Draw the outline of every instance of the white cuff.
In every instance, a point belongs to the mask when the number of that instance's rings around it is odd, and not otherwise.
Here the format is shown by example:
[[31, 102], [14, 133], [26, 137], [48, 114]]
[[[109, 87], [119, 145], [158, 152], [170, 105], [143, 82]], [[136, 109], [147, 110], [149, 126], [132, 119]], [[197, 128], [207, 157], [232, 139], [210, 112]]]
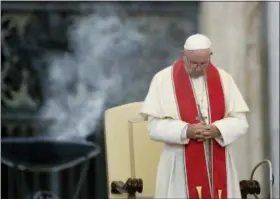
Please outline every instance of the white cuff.
[[181, 133], [181, 140], [183, 144], [188, 144], [189, 140], [189, 138], [187, 138], [187, 133], [188, 125], [186, 125], [183, 129]]

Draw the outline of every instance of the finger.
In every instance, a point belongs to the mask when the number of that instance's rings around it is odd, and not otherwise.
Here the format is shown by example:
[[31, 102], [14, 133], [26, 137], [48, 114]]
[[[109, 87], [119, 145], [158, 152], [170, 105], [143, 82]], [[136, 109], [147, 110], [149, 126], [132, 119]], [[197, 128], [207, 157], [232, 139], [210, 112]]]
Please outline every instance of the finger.
[[203, 139], [205, 137], [203, 135], [197, 134], [195, 136], [196, 139]]
[[211, 132], [209, 131], [203, 131], [200, 133], [204, 136], [210, 136], [211, 134]]
[[211, 136], [205, 136], [204, 139], [207, 140], [214, 138]]
[[205, 141], [203, 140], [205, 139], [199, 139], [196, 141], [201, 142]]
[[200, 128], [203, 128], [205, 130], [210, 130], [210, 127], [208, 125], [204, 125]]
[[202, 129], [195, 129], [194, 132], [196, 134], [201, 134], [206, 130]]
[[203, 128], [211, 129], [211, 125], [207, 124], [203, 126], [205, 127]]
[[206, 125], [202, 124], [197, 124], [192, 127], [196, 129], [210, 130], [210, 127]]

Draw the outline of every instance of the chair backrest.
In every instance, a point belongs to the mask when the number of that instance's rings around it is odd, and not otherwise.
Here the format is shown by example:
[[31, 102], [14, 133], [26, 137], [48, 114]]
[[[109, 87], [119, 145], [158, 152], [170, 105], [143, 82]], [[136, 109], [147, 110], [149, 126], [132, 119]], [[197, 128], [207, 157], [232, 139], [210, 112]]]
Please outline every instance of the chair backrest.
[[109, 198], [126, 198], [127, 196], [123, 194], [121, 195], [117, 195], [111, 194], [111, 188], [110, 186], [112, 181], [121, 181], [126, 182], [128, 178], [132, 177], [141, 178], [143, 181], [143, 190], [142, 194], [137, 193], [137, 197], [153, 197], [155, 188], [155, 184], [157, 168], [162, 148], [162, 144], [150, 140], [147, 130], [147, 124], [139, 114], [140, 109], [142, 105], [142, 102], [134, 102], [136, 103], [131, 103], [109, 109], [105, 112], [105, 133], [107, 168], [107, 179], [109, 194]]

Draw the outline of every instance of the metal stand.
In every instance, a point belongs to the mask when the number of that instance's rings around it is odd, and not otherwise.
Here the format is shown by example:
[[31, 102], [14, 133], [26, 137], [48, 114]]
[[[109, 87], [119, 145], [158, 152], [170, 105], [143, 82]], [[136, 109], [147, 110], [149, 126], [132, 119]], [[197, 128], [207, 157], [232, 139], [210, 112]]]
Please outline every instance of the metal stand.
[[259, 199], [258, 194], [262, 193], [261, 192], [261, 189], [259, 181], [253, 180], [255, 172], [260, 166], [266, 163], [269, 167], [269, 197], [267, 198], [271, 199], [273, 198], [272, 195], [273, 194], [272, 192], [274, 177], [272, 171], [272, 165], [270, 160], [263, 160], [254, 167], [251, 173], [250, 178], [249, 180], [244, 180], [240, 181], [240, 186], [242, 197], [242, 199], [247, 199], [247, 195], [249, 194], [254, 195], [255, 199]]
[[[40, 172], [52, 173], [53, 172], [58, 172], [64, 169], [70, 168], [84, 162], [84, 166], [81, 171], [79, 180], [72, 195], [72, 199], [78, 199], [81, 188], [86, 178], [89, 167], [90, 159], [98, 155], [100, 151], [99, 147], [90, 142], [82, 141], [57, 140], [45, 138], [8, 138], [1, 140], [2, 150], [2, 156], [1, 161], [5, 164], [19, 172], [20, 179], [16, 179], [18, 192], [26, 198], [29, 192], [27, 185], [27, 182], [23, 174], [23, 171]], [[53, 192], [44, 192], [45, 197], [51, 199], [60, 199]], [[43, 193], [39, 191], [28, 197], [28, 199], [45, 198], [39, 195]]]
[[86, 178], [86, 175], [89, 168], [89, 161], [88, 159], [84, 166], [80, 174], [80, 177], [76, 187], [76, 189], [73, 195], [73, 199], [78, 199], [79, 194], [83, 184]]
[[15, 169], [16, 174], [15, 177], [19, 176], [18, 177], [20, 178], [15, 178], [16, 185], [16, 189], [18, 193], [18, 194], [26, 196], [28, 193], [29, 192], [27, 184], [25, 178], [25, 177], [21, 170], [17, 167], [15, 167], [16, 171]]

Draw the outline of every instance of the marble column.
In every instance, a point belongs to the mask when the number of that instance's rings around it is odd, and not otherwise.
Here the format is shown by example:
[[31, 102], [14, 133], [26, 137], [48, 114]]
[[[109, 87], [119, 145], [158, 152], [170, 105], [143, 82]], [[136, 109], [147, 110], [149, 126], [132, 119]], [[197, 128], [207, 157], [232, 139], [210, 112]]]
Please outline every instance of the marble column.
[[[261, 7], [259, 2], [202, 2], [200, 12], [200, 32], [207, 35], [212, 40], [213, 46], [213, 63], [219, 67], [224, 69], [231, 74], [249, 106], [250, 112], [247, 116], [250, 126], [248, 134], [237, 141], [234, 145], [234, 152], [240, 179], [248, 179], [251, 171], [254, 166], [265, 158], [265, 146], [264, 142], [265, 134], [269, 132], [264, 131], [263, 104], [263, 83], [264, 81], [262, 73], [263, 67], [261, 57], [261, 48], [260, 44], [261, 32]], [[264, 183], [263, 169], [259, 169], [254, 178]]]

